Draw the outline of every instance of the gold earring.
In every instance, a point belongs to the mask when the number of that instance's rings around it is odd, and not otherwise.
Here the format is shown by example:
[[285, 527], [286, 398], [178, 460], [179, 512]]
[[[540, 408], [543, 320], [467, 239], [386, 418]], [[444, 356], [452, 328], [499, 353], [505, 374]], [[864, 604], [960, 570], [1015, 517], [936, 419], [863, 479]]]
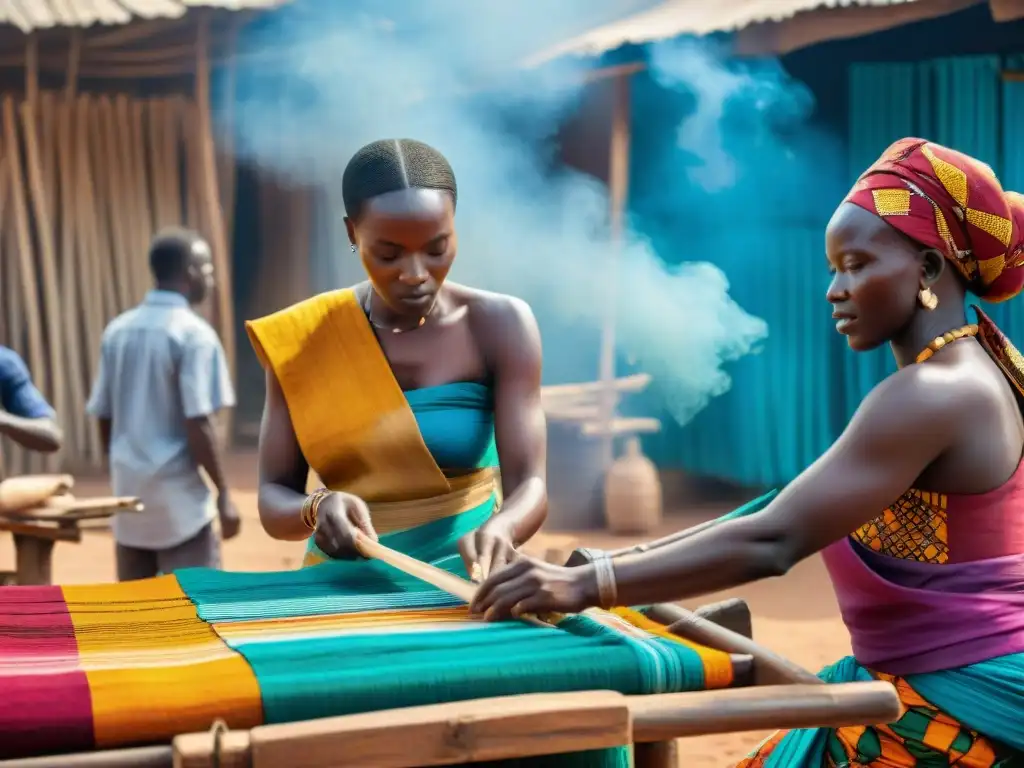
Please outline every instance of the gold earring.
[[925, 310], [930, 311], [936, 309], [939, 303], [938, 297], [934, 294], [928, 286], [919, 291], [918, 298], [921, 305]]

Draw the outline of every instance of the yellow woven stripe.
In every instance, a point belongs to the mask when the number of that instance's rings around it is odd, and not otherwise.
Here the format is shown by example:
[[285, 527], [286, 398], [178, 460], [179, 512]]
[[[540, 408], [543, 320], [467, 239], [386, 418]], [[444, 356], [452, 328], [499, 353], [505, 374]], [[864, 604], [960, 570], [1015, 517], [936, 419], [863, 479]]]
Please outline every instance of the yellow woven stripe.
[[62, 588], [77, 636], [81, 668], [85, 671], [91, 692], [95, 739], [99, 748], [169, 739], [178, 733], [205, 730], [220, 716], [233, 728], [251, 728], [262, 723], [262, 706], [258, 682], [246, 661], [219, 639], [211, 626], [199, 619], [194, 606], [183, 593], [173, 575], [153, 579], [91, 586], [69, 586]]
[[997, 238], [1004, 246], [1008, 247], [1011, 241], [1013, 225], [1011, 221], [1001, 216], [972, 208], [967, 208], [966, 217], [971, 224]]
[[705, 684], [706, 689], [725, 688], [732, 684], [734, 679], [734, 671], [732, 661], [728, 653], [703, 646], [671, 633], [665, 626], [652, 620], [636, 610], [625, 608], [614, 608], [611, 612], [635, 626], [649, 633], [684, 645], [697, 653], [701, 660], [704, 668]]
[[882, 216], [908, 215], [910, 211], [911, 193], [909, 189], [893, 189], [876, 189], [872, 190], [873, 201], [878, 214]]
[[983, 284], [987, 285], [992, 283], [1001, 275], [1004, 270], [1005, 264], [1005, 254], [996, 257], [980, 260], [978, 260], [978, 267]]
[[966, 172], [938, 157], [926, 146], [922, 146], [922, 151], [929, 161], [939, 180], [947, 191], [962, 208], [968, 205], [968, 186]]
[[411, 409], [351, 288], [322, 294], [260, 319], [248, 322], [246, 328], [255, 351], [265, 367], [272, 370], [284, 393], [298, 441], [311, 467], [329, 488], [346, 490], [370, 502], [428, 498], [450, 492], [451, 487], [427, 449]]
[[333, 635], [338, 633], [374, 629], [384, 632], [400, 631], [406, 628], [421, 628], [425, 625], [448, 624], [482, 624], [478, 619], [470, 619], [467, 605], [447, 608], [411, 610], [385, 610], [333, 615], [218, 623], [213, 625], [214, 630], [225, 640], [236, 642], [257, 637], [261, 639], [283, 635], [300, 636]]

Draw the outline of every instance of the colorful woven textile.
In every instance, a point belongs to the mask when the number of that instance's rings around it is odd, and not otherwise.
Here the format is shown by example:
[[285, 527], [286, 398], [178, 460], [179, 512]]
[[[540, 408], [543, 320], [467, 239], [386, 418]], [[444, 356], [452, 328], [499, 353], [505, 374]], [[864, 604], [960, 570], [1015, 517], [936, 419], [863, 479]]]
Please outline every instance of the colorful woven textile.
[[777, 732], [758, 747], [754, 753], [739, 763], [738, 768], [844, 768], [858, 766], [868, 768], [1009, 768], [1023, 764], [1024, 732], [1021, 716], [1024, 693], [1024, 654], [1016, 654], [958, 669], [903, 677], [873, 673], [848, 656], [818, 674], [828, 684], [882, 679], [894, 684], [906, 711], [895, 723], [873, 727], [855, 726], [833, 729], [810, 729]]
[[[370, 585], [356, 595], [333, 584], [334, 562], [298, 571], [262, 574], [228, 573], [195, 569], [144, 581], [92, 586], [4, 588], [0, 596], [0, 756], [9, 757], [165, 742], [178, 733], [206, 730], [219, 717], [232, 728], [503, 694], [601, 689], [637, 694], [725, 687], [734, 675], [729, 656], [672, 637], [644, 617], [629, 610], [566, 618], [556, 629], [519, 623], [490, 624], [472, 619], [448, 594], [398, 580], [405, 592], [396, 597], [394, 581], [386, 586], [391, 603], [410, 601], [416, 609], [383, 610]], [[200, 618], [200, 613], [217, 617], [210, 623]]]
[[[274, 573], [238, 573], [193, 569], [146, 581], [97, 586], [0, 589], [0, 758], [170, 741], [175, 734], [206, 730], [219, 717], [231, 728], [514, 693], [608, 689], [634, 694], [719, 688], [731, 684], [733, 671], [728, 655], [680, 641], [631, 611], [566, 617], [557, 628], [515, 623], [489, 624], [470, 618], [461, 602], [379, 562], [329, 560], [311, 544], [302, 570]], [[367, 501], [382, 544], [465, 577], [457, 539], [483, 524], [496, 510], [493, 405], [488, 385], [462, 381], [403, 393], [351, 289], [323, 294], [246, 326], [260, 359], [280, 383], [304, 457], [327, 487], [355, 493]], [[631, 751], [621, 748], [521, 761], [530, 766], [628, 768]]]

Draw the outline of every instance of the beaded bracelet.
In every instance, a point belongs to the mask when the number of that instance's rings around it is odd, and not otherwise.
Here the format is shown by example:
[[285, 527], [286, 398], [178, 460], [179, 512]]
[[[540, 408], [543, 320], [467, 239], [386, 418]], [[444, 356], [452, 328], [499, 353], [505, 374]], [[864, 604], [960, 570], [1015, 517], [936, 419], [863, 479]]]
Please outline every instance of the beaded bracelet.
[[317, 525], [318, 518], [317, 513], [320, 502], [331, 492], [326, 488], [319, 488], [307, 496], [303, 503], [300, 514], [301, 520], [308, 529], [315, 530]]
[[617, 603], [617, 586], [613, 562], [607, 554], [603, 553], [594, 560], [595, 574], [597, 582], [600, 607], [606, 609], [614, 607]]

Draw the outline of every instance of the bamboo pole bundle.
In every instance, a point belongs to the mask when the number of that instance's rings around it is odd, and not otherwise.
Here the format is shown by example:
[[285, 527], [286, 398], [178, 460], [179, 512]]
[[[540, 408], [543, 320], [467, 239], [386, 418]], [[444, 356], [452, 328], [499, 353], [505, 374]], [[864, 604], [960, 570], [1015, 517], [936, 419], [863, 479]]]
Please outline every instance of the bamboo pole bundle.
[[106, 180], [107, 184], [104, 205], [108, 214], [109, 228], [109, 240], [113, 253], [117, 280], [119, 307], [121, 311], [136, 302], [134, 281], [132, 277], [131, 260], [134, 255], [130, 250], [130, 227], [127, 221], [128, 191], [125, 187], [124, 149], [118, 140], [115, 110], [111, 98], [102, 95], [97, 102], [97, 143], [101, 147], [107, 169]]
[[187, 103], [184, 99], [176, 98], [173, 103], [179, 129], [184, 146], [186, 177], [183, 189], [184, 199], [185, 221], [191, 227], [201, 231], [203, 224], [200, 202], [202, 193], [199, 177], [201, 170], [201, 157], [199, 151], [197, 112], [192, 104]]
[[75, 238], [79, 244], [79, 267], [81, 271], [81, 304], [86, 336], [84, 356], [89, 365], [85, 375], [87, 382], [92, 380], [98, 361], [100, 340], [104, 323], [113, 313], [115, 305], [115, 288], [109, 276], [109, 251], [102, 250], [98, 217], [96, 188], [91, 168], [90, 126], [94, 117], [89, 96], [79, 96], [75, 101], [75, 126], [73, 148], [75, 199]]
[[[26, 171], [38, 245], [39, 274], [42, 303], [42, 316], [45, 322], [45, 340], [48, 368], [46, 378], [40, 377], [45, 391], [49, 391], [52, 403], [58, 414], [67, 413], [67, 404], [65, 379], [67, 372], [62, 360], [64, 342], [60, 318], [53, 217], [49, 206], [44, 167], [39, 139], [40, 130], [37, 123], [38, 105], [31, 97], [21, 105]], [[63, 457], [61, 452], [45, 457], [43, 463], [48, 471], [54, 471]]]
[[228, 30], [226, 46], [227, 61], [224, 66], [224, 92], [222, 100], [225, 106], [221, 121], [220, 141], [214, 143], [218, 150], [217, 156], [218, 183], [221, 196], [221, 206], [224, 218], [225, 239], [230, 253], [233, 245], [236, 181], [237, 170], [235, 157], [234, 134], [234, 106], [237, 82], [237, 69], [234, 57], [238, 46], [239, 24], [234, 16]]
[[144, 256], [150, 233], [147, 221], [150, 217], [147, 197], [145, 193], [145, 180], [144, 171], [138, 164], [132, 110], [127, 96], [118, 93], [112, 105], [111, 126], [113, 139], [117, 142], [122, 157], [120, 183], [123, 205], [118, 206], [122, 212], [122, 235], [127, 256], [125, 266], [128, 281], [131, 287], [131, 303], [136, 304], [142, 299], [151, 282]]
[[198, 23], [196, 47], [195, 99], [200, 161], [199, 177], [201, 188], [200, 202], [206, 233], [211, 246], [217, 278], [216, 325], [223, 343], [231, 377], [235, 378], [236, 358], [233, 295], [229, 254], [217, 174], [216, 149], [213, 136], [210, 88], [211, 69], [210, 58], [210, 16], [207, 9], [201, 9]]
[[221, 199], [215, 154], [211, 152], [210, 120], [197, 103], [179, 95], [149, 99], [77, 93], [75, 51], [68, 59], [68, 86], [60, 91], [39, 91], [30, 75], [24, 99], [8, 94], [0, 97], [0, 282], [0, 341], [24, 357], [35, 383], [56, 409], [66, 436], [66, 456], [47, 462], [2, 440], [6, 472], [22, 473], [97, 466], [102, 458], [95, 426], [85, 414], [85, 405], [98, 368], [100, 339], [107, 322], [139, 302], [151, 282], [145, 253], [155, 231], [169, 225], [191, 225], [211, 242], [220, 285], [212, 318], [227, 350], [233, 340], [230, 272]]
[[72, 463], [90, 465], [100, 457], [98, 433], [74, 414], [84, 414], [90, 374], [94, 367], [90, 352], [98, 342], [99, 322], [96, 310], [100, 292], [93, 293], [88, 289], [97, 282], [92, 279], [86, 258], [89, 253], [88, 241], [78, 233], [81, 224], [76, 187], [78, 161], [73, 133], [79, 122], [77, 118], [80, 112], [69, 93], [57, 103], [57, 129], [58, 167], [61, 173], [59, 207], [60, 211], [61, 299], [63, 310], [66, 359], [72, 409], [63, 421], [79, 426], [75, 434], [75, 458]]
[[[10, 190], [16, 240], [15, 245], [19, 277], [19, 290], [12, 298], [20, 310], [19, 315], [24, 318], [26, 328], [25, 357], [37, 383], [45, 393], [49, 390], [49, 378], [45, 360], [41, 310], [39, 303], [37, 269], [33, 259], [34, 254], [26, 180], [23, 170], [16, 104], [12, 95], [3, 96], [2, 113], [4, 144], [7, 151]], [[37, 457], [30, 455], [22, 461], [23, 471], [35, 471], [41, 463]]]
[[[2, 130], [0, 132], [0, 306], [0, 323], [2, 323], [2, 339], [9, 345], [21, 345], [22, 330], [19, 322], [18, 309], [13, 300], [13, 296], [17, 293], [19, 282], [14, 251], [14, 238], [9, 201], [9, 164], [3, 152]], [[4, 477], [18, 459], [10, 453], [10, 441], [6, 438], [0, 438], [0, 480]]]

